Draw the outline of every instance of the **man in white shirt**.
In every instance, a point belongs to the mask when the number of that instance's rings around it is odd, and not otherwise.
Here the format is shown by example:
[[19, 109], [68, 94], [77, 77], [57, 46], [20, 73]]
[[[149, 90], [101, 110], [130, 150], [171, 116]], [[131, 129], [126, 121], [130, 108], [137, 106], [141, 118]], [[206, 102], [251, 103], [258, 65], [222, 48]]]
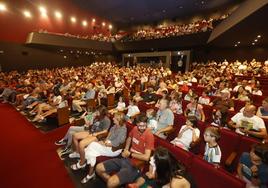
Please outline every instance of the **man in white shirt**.
[[255, 115], [256, 111], [256, 107], [253, 105], [247, 105], [244, 109], [243, 113], [240, 112], [236, 114], [236, 115], [232, 117], [230, 123], [229, 121], [229, 126], [236, 129], [235, 131], [240, 134], [245, 135], [251, 135], [255, 137], [262, 138], [266, 138], [267, 136], [267, 132], [263, 119]]

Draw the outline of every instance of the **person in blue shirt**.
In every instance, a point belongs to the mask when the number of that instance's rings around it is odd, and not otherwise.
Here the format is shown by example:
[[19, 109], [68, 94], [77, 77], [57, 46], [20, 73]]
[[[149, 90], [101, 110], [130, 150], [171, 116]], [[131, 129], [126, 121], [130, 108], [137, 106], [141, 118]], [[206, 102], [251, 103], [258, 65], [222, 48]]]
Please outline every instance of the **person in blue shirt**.
[[246, 182], [246, 188], [266, 188], [268, 184], [268, 145], [266, 144], [257, 144], [252, 147], [252, 148], [250, 152], [251, 153], [245, 152], [241, 155], [239, 163], [237, 169], [237, 173], [239, 178]]

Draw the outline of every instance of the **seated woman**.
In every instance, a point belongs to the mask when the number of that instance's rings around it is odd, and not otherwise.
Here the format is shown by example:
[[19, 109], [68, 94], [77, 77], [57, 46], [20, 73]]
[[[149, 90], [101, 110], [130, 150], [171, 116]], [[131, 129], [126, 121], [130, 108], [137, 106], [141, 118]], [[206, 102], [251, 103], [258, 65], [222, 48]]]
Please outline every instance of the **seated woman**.
[[181, 114], [183, 113], [182, 108], [182, 98], [181, 94], [180, 94], [177, 92], [172, 92], [170, 96], [171, 98], [169, 105], [169, 107], [172, 111], [172, 112], [177, 114]]
[[198, 102], [199, 104], [208, 105], [209, 105], [210, 101], [210, 97], [208, 95], [208, 91], [204, 90], [206, 91], [203, 91], [201, 96], [199, 97]]
[[140, 92], [135, 92], [135, 95], [133, 97], [133, 101], [134, 99], [137, 103], [143, 100], [142, 96], [141, 98]]
[[135, 183], [129, 184], [129, 187], [133, 188], [144, 187], [165, 188], [163, 187], [176, 188], [192, 188], [196, 187], [190, 176], [185, 172], [185, 169], [180, 162], [178, 162], [171, 152], [170, 152], [165, 148], [161, 147], [157, 147], [155, 151], [153, 156], [150, 158], [150, 162], [149, 170], [146, 174], [141, 177], [138, 178]]
[[156, 108], [159, 108], [159, 105], [161, 104], [159, 104], [162, 98], [163, 99], [167, 99], [168, 97], [168, 93], [165, 89], [164, 91], [162, 91], [161, 95], [162, 97], [158, 99], [158, 100], [155, 105]]
[[191, 143], [195, 142], [199, 139], [200, 135], [200, 131], [197, 127], [198, 121], [196, 117], [194, 116], [190, 116], [187, 118], [186, 125], [183, 125], [180, 130], [178, 135], [175, 139], [171, 141], [171, 143], [178, 147], [179, 147], [185, 150], [189, 150], [190, 148]]
[[75, 164], [70, 167], [74, 170], [77, 170], [83, 168], [88, 164], [89, 166], [89, 170], [88, 175], [80, 182], [85, 183], [87, 182], [95, 176], [94, 169], [96, 163], [96, 159], [98, 156], [102, 156], [113, 157], [118, 156], [122, 151], [123, 146], [122, 146], [125, 142], [127, 134], [127, 129], [124, 122], [124, 114], [120, 112], [119, 112], [114, 115], [114, 116], [113, 120], [115, 125], [111, 128], [107, 137], [104, 141], [97, 141], [97, 140], [90, 143], [85, 149], [85, 155], [80, 157], [82, 158]]
[[113, 114], [114, 113], [119, 112], [123, 112], [125, 110], [126, 106], [125, 102], [124, 97], [120, 96], [119, 99], [118, 104], [117, 102], [117, 107], [113, 109], [109, 110], [109, 113]]
[[253, 146], [250, 152], [250, 153], [245, 152], [241, 155], [239, 163], [237, 169], [237, 174], [240, 179], [246, 182], [246, 188], [258, 188], [267, 187], [268, 181], [268, 145], [266, 144], [258, 144]]
[[152, 108], [148, 109], [146, 111], [146, 117], [148, 118], [147, 121], [147, 127], [153, 131], [151, 132], [155, 132], [155, 130], [157, 127], [156, 115], [156, 111]]
[[184, 96], [184, 100], [186, 101], [190, 101], [192, 97], [196, 95], [192, 90], [193, 89], [189, 89], [188, 93]]
[[262, 106], [259, 107], [257, 111], [256, 115], [264, 119], [268, 119], [268, 97], [266, 98], [262, 101]]
[[186, 117], [189, 116], [196, 116], [198, 120], [200, 120], [204, 122], [205, 120], [205, 115], [203, 110], [203, 106], [197, 103], [198, 99], [198, 97], [197, 96], [193, 96], [191, 99], [191, 102], [189, 104], [188, 103], [184, 112], [184, 114]]
[[[46, 117], [54, 113], [56, 113], [58, 108], [62, 108], [68, 106], [68, 102], [63, 98], [64, 96], [64, 94], [63, 93], [59, 93], [59, 95], [52, 95], [49, 99], [48, 103], [44, 103], [38, 104], [37, 109], [37, 113], [33, 120], [31, 121], [34, 122], [38, 121], [40, 122], [45, 120], [45, 116]], [[62, 94], [63, 96], [63, 97], [61, 96]]]
[[263, 93], [260, 88], [260, 85], [255, 85], [257, 86], [253, 88], [252, 93], [254, 95], [262, 96], [263, 94]]
[[65, 147], [62, 152], [61, 155], [66, 154], [71, 152], [71, 148], [70, 147], [73, 140], [74, 146], [74, 153], [69, 157], [74, 157], [79, 156], [79, 151], [84, 151], [79, 149], [81, 148], [85, 148], [88, 144], [96, 139], [97, 139], [98, 135], [104, 134], [107, 133], [107, 132], [110, 127], [111, 122], [108, 116], [107, 115], [107, 109], [106, 107], [101, 105], [102, 106], [98, 106], [95, 112], [86, 111], [83, 115], [79, 118], [84, 119], [85, 123], [84, 126], [70, 126], [67, 132], [63, 138], [55, 143], [57, 145], [65, 145]]
[[135, 117], [140, 113], [140, 111], [138, 107], [136, 102], [131, 97], [129, 100], [129, 106], [127, 108], [127, 113], [125, 117], [126, 119], [126, 121], [133, 122]]

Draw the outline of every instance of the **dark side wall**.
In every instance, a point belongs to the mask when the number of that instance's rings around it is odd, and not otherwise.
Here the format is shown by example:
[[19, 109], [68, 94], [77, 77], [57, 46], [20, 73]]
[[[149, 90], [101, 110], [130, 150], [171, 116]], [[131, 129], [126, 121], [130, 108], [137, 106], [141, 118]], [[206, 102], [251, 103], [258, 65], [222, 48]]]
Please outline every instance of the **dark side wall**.
[[268, 47], [253, 47], [231, 48], [233, 47], [227, 48], [222, 48], [210, 47], [206, 48], [204, 47], [202, 48], [197, 48], [193, 50], [192, 57], [192, 61], [201, 62], [206, 62], [207, 60], [224, 61], [225, 59], [228, 61], [233, 61], [237, 60], [242, 61], [246, 61], [244, 60], [250, 61], [255, 58], [258, 61], [264, 61], [268, 59]]
[[[89, 65], [95, 61], [117, 61], [116, 57], [112, 55], [105, 55], [91, 56], [81, 55], [78, 57], [69, 53], [65, 52], [61, 53], [57, 50], [42, 49], [33, 47], [27, 46], [23, 44], [0, 42], [0, 63], [2, 71], [8, 71], [15, 70], [22, 71], [30, 69], [36, 69], [49, 68], [61, 67], [80, 66]], [[63, 57], [66, 56], [66, 58]]]

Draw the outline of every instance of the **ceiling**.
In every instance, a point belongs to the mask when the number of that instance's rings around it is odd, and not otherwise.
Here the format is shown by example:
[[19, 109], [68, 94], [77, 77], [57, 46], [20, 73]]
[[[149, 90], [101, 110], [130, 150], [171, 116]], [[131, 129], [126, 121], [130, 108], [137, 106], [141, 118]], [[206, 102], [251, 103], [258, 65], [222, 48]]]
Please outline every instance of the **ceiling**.
[[241, 3], [244, 0], [69, 0], [80, 8], [87, 11], [95, 14], [111, 21], [114, 25], [121, 26], [127, 26], [137, 24], [143, 24], [156, 22], [161, 21], [165, 19], [174, 19], [202, 14], [209, 11], [214, 11], [222, 9], [235, 4]]
[[[252, 46], [267, 46], [268, 44], [268, 35], [267, 37], [268, 29], [268, 25], [263, 23], [263, 19], [268, 17], [268, 4], [267, 4], [252, 14], [247, 17], [237, 24], [222, 34], [214, 40], [208, 44], [210, 45], [220, 47], [233, 47], [235, 48]], [[258, 35], [260, 35], [260, 38], [258, 38]]]

